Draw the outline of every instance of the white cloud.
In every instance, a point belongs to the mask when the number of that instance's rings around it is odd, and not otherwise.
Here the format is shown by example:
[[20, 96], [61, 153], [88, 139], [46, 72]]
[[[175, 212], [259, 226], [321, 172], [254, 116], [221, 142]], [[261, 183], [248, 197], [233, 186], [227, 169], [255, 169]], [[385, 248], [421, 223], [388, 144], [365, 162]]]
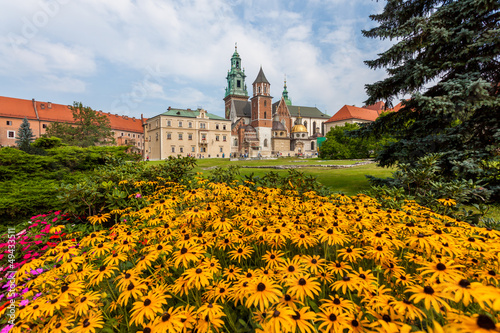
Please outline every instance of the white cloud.
[[60, 77], [53, 75], [45, 75], [41, 78], [43, 78], [43, 82], [39, 82], [41, 87], [42, 85], [44, 90], [54, 91], [72, 93], [81, 93], [85, 91], [86, 86], [85, 82], [81, 81], [81, 80], [69, 77]]
[[[281, 93], [284, 73], [288, 75], [288, 87], [294, 103], [316, 105], [331, 114], [345, 104], [359, 104], [365, 98], [363, 84], [375, 81], [382, 74], [370, 70], [363, 64], [363, 60], [374, 58], [376, 51], [365, 47], [360, 40], [360, 24], [369, 20], [358, 12], [367, 5], [365, 1], [343, 1], [315, 2], [252, 0], [191, 0], [187, 1], [165, 0], [44, 0], [45, 5], [52, 4], [52, 11], [47, 10], [36, 0], [26, 0], [22, 2], [10, 2], [0, 5], [0, 21], [5, 22], [0, 29], [0, 73], [4, 76], [29, 80], [37, 76], [43, 79], [49, 75], [54, 79], [54, 87], [61, 87], [61, 92], [79, 92], [91, 85], [97, 89], [110, 89], [99, 82], [113, 85], [114, 77], [102, 78], [111, 72], [126, 73], [131, 83], [120, 85], [124, 91], [110, 93], [121, 103], [126, 96], [144, 101], [151, 99], [178, 107], [193, 107], [201, 105], [212, 108], [210, 112], [223, 113], [222, 98], [234, 42], [238, 42], [238, 50], [247, 73], [248, 92], [261, 64], [272, 85], [272, 94], [277, 98]], [[43, 12], [49, 18], [46, 23], [36, 25], [32, 36], [23, 36], [33, 18]], [[8, 34], [23, 37], [27, 42], [19, 44], [16, 52], [12, 52], [12, 40]], [[141, 103], [129, 103], [128, 107], [131, 113]], [[369, 2], [374, 11], [383, 8], [378, 3]], [[153, 76], [148, 75], [148, 67], [157, 69]], [[62, 88], [64, 82], [68, 83], [74, 89]], [[158, 109], [144, 112], [156, 112], [163, 107], [159, 104]], [[220, 92], [221, 96], [213, 96], [213, 92]], [[85, 99], [91, 103], [92, 95]], [[106, 70], [112, 66], [114, 71]]]

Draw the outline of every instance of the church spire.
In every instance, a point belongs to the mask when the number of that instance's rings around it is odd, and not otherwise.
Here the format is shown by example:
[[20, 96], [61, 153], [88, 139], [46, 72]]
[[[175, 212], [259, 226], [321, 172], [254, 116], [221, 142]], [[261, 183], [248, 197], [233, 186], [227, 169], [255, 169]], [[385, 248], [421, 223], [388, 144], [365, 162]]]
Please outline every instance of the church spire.
[[246, 76], [243, 68], [243, 71], [241, 65], [241, 60], [240, 56], [237, 51], [237, 45], [235, 42], [235, 50], [231, 58], [231, 67], [229, 71], [226, 78], [227, 80], [227, 84], [225, 96], [234, 95], [248, 97], [247, 88], [246, 89], [245, 78]]
[[292, 105], [291, 101], [288, 96], [287, 86], [286, 81], [286, 75], [285, 73], [284, 84], [284, 89], [282, 93], [282, 95], [285, 101], [286, 105]]

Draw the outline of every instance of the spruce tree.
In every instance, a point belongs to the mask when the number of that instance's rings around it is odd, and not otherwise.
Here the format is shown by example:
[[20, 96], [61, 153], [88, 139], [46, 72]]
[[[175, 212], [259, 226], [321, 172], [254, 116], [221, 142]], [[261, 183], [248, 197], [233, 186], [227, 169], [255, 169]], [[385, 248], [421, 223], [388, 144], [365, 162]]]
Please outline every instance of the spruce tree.
[[385, 68], [388, 75], [386, 79], [365, 86], [368, 96], [367, 104], [372, 104], [379, 100], [385, 100], [387, 105], [396, 104], [398, 98], [407, 98], [403, 103], [404, 109], [381, 118], [356, 132], [362, 136], [390, 134], [397, 141], [386, 146], [376, 158], [381, 166], [397, 165], [403, 163], [414, 165], [418, 158], [433, 153], [441, 153], [440, 163], [443, 179], [468, 179], [485, 181], [490, 188], [500, 193], [500, 34], [500, 1], [493, 0], [388, 0], [382, 13], [370, 16], [372, 20], [378, 22], [378, 26], [362, 33], [367, 37], [396, 40], [395, 44], [373, 60], [365, 62], [372, 69]]
[[25, 117], [18, 131], [18, 133], [15, 141], [19, 149], [24, 151], [28, 153], [31, 152], [31, 144], [34, 140], [35, 136], [32, 131], [30, 127], [30, 124], [27, 118], [28, 117]]

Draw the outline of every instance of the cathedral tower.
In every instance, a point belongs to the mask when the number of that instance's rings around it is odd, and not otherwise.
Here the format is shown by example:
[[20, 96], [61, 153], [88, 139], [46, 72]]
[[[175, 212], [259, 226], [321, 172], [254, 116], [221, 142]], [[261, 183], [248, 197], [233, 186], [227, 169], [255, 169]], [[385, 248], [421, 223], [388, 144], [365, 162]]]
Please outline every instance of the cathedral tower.
[[235, 50], [232, 56], [231, 61], [231, 68], [228, 72], [226, 79], [227, 79], [227, 86], [225, 90], [225, 95], [224, 99], [225, 103], [225, 118], [229, 120], [230, 114], [229, 115], [232, 100], [240, 100], [247, 101], [248, 99], [247, 87], [245, 83], [245, 77], [246, 79], [245, 71], [241, 69], [241, 60], [240, 56], [237, 51], [237, 47], [235, 44]]
[[256, 129], [260, 144], [260, 150], [263, 156], [270, 155], [272, 149], [271, 146], [272, 118], [272, 97], [270, 94], [270, 84], [265, 75], [261, 67], [256, 79], [253, 83], [253, 96], [251, 99], [251, 125]]

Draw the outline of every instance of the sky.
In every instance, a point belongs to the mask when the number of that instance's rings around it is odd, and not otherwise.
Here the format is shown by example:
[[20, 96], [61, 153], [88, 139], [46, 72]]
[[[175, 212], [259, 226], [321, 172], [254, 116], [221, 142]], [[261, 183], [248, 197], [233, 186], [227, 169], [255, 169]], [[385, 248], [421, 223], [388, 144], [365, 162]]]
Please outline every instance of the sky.
[[281, 97], [285, 74], [289, 95], [294, 105], [315, 106], [329, 115], [333, 115], [345, 104], [362, 106], [367, 97], [363, 86], [386, 78], [385, 71], [369, 69], [362, 61], [374, 59], [390, 47], [390, 42], [362, 37], [361, 30], [377, 26], [368, 16], [382, 11], [385, 1], [364, 0], [128, 0], [25, 0], [21, 1], [2, 1], [0, 5], [0, 96], [67, 104], [77, 101], [96, 110], [138, 117], [151, 117], [166, 111], [169, 106], [176, 108], [203, 108], [216, 115], [224, 116], [224, 94], [227, 84], [226, 77], [236, 42], [247, 76], [246, 81], [249, 92], [261, 66], [271, 86], [271, 94], [276, 102]]

